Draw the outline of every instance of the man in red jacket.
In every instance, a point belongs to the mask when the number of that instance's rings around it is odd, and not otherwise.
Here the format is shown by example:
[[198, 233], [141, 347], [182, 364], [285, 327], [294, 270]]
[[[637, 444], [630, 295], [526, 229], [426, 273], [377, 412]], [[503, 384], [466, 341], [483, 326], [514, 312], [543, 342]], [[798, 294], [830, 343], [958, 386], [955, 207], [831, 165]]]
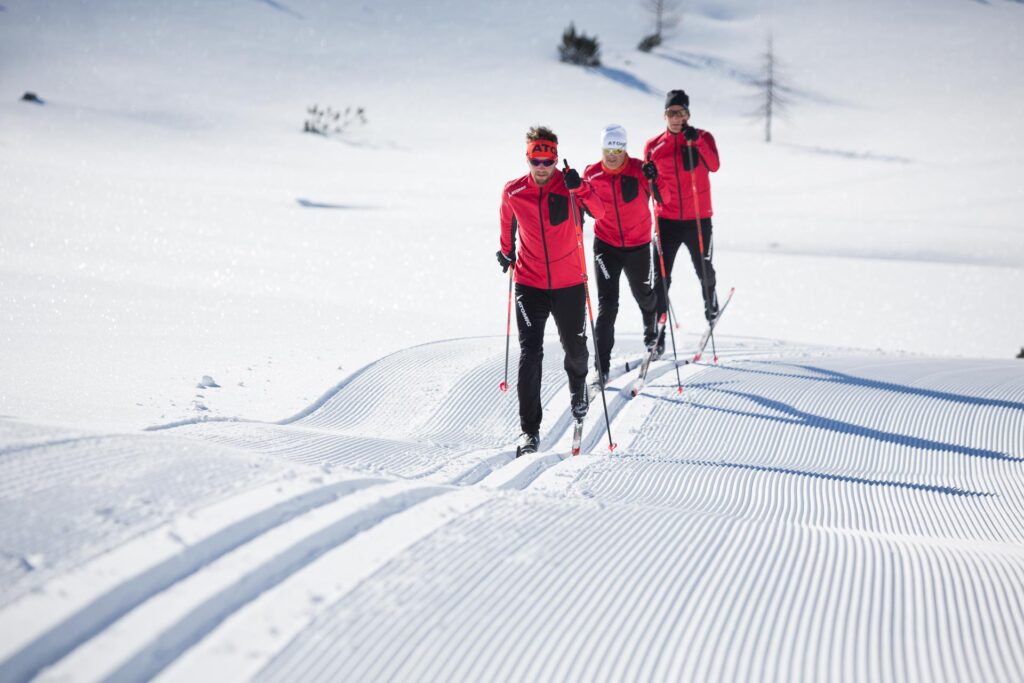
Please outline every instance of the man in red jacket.
[[517, 456], [537, 451], [542, 417], [541, 386], [544, 329], [549, 315], [553, 316], [565, 354], [564, 367], [568, 376], [573, 417], [583, 419], [589, 406], [586, 385], [587, 368], [585, 279], [570, 202], [576, 197], [596, 219], [604, 216], [604, 205], [574, 169], [563, 172], [558, 169], [557, 136], [549, 129], [537, 126], [528, 131], [526, 155], [529, 173], [506, 184], [503, 190], [500, 209], [500, 249], [496, 256], [505, 273], [511, 265], [514, 269], [517, 324], [521, 349], [518, 376], [518, 398], [522, 433], [517, 444]]
[[658, 177], [656, 165], [652, 162], [643, 163], [627, 154], [627, 131], [620, 125], [612, 124], [602, 132], [602, 160], [587, 167], [584, 176], [605, 206], [604, 217], [596, 220], [594, 246], [595, 276], [598, 283], [599, 314], [596, 323], [597, 371], [601, 376], [590, 383], [605, 385], [609, 370], [610, 356], [614, 341], [614, 326], [618, 311], [620, 274], [624, 271], [633, 296], [640, 308], [644, 327], [644, 343], [648, 348], [656, 343], [656, 318], [657, 298], [655, 294], [651, 254], [651, 233], [652, 225], [649, 202], [653, 182], [657, 202], [672, 197], [667, 184]]
[[[672, 192], [671, 198], [658, 205], [657, 213], [667, 278], [666, 285], [670, 287], [672, 269], [677, 251], [684, 242], [690, 253], [692, 264], [701, 283], [705, 306], [705, 316], [710, 321], [717, 317], [716, 275], [712, 262], [712, 207], [709, 174], [719, 169], [720, 161], [714, 137], [707, 131], [689, 126], [689, 98], [682, 89], [667, 92], [664, 115], [667, 123], [667, 130], [645, 143], [644, 158], [653, 161], [657, 168], [658, 176], [664, 179]], [[659, 280], [656, 289], [659, 315], [669, 309]], [[703, 267], [698, 237], [698, 221], [703, 235]], [[658, 355], [664, 351], [664, 333], [658, 341]]]

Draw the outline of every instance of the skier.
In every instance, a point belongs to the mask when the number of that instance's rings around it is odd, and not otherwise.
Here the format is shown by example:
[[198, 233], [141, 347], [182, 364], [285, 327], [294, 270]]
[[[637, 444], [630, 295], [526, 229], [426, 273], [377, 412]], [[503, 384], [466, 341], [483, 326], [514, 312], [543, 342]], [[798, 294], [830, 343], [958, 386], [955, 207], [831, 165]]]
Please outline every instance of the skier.
[[[682, 90], [671, 90], [666, 95], [664, 116], [667, 123], [667, 130], [646, 142], [643, 158], [654, 162], [658, 174], [672, 191], [672, 195], [656, 207], [666, 271], [666, 286], [670, 286], [672, 269], [677, 251], [685, 242], [702, 289], [705, 307], [705, 316], [709, 323], [717, 316], [716, 274], [712, 262], [712, 210], [709, 173], [718, 171], [720, 163], [715, 141], [710, 132], [689, 126], [689, 96]], [[668, 310], [668, 302], [659, 281], [655, 288], [659, 316]], [[665, 338], [663, 330], [657, 342], [656, 355], [664, 353]], [[697, 228], [699, 222], [703, 239], [703, 263]], [[660, 277], [656, 268], [655, 277]]]
[[596, 220], [593, 252], [598, 293], [599, 309], [596, 325], [597, 356], [594, 375], [588, 384], [605, 386], [608, 377], [611, 351], [614, 344], [614, 327], [618, 311], [620, 274], [624, 271], [633, 296], [640, 308], [643, 322], [644, 344], [648, 349], [657, 342], [657, 297], [654, 290], [653, 267], [651, 256], [651, 233], [652, 225], [649, 202], [653, 181], [656, 201], [663, 202], [671, 196], [667, 184], [659, 178], [655, 163], [632, 158], [627, 154], [627, 132], [621, 125], [611, 124], [602, 131], [602, 160], [587, 167], [584, 176], [605, 206], [605, 216]]
[[496, 255], [503, 272], [514, 268], [516, 317], [521, 349], [518, 376], [518, 392], [521, 434], [517, 443], [517, 456], [535, 452], [539, 445], [539, 430], [542, 418], [541, 387], [544, 329], [549, 315], [553, 316], [564, 352], [564, 367], [568, 376], [573, 417], [580, 422], [589, 409], [586, 382], [589, 355], [586, 337], [586, 295], [571, 203], [573, 193], [596, 219], [604, 216], [604, 206], [589, 184], [581, 179], [577, 171], [571, 169], [563, 173], [558, 168], [557, 136], [548, 128], [536, 125], [528, 131], [526, 153], [529, 173], [509, 182], [503, 188], [500, 210], [500, 249]]

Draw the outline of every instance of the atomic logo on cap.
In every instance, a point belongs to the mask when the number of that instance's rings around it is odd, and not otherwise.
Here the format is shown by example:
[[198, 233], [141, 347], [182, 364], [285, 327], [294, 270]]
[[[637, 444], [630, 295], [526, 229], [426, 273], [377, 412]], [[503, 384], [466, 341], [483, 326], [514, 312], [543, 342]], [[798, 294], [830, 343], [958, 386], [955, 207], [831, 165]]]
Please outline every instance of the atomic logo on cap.
[[612, 150], [621, 150], [625, 151], [627, 147], [627, 136], [626, 131], [621, 125], [615, 124], [611, 124], [605, 128], [602, 134], [602, 148]]
[[528, 143], [526, 157], [533, 159], [558, 159], [557, 144], [547, 140], [536, 140]]

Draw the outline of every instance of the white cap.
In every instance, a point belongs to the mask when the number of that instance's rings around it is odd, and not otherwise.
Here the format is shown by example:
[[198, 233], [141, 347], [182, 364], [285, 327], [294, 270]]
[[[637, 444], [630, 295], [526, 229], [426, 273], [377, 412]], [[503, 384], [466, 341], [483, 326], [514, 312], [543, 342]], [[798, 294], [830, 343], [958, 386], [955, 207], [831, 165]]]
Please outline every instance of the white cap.
[[611, 124], [605, 128], [602, 134], [602, 149], [621, 149], [625, 151], [627, 146], [627, 134], [625, 128], [617, 124]]

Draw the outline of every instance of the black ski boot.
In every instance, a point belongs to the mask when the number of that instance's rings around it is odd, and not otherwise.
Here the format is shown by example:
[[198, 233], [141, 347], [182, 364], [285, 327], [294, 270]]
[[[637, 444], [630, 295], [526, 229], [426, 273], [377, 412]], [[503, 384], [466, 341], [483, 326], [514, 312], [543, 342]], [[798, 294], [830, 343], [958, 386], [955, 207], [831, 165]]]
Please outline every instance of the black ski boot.
[[665, 351], [665, 331], [666, 330], [662, 329], [660, 334], [657, 339], [655, 343], [655, 349], [651, 360], [656, 360], [660, 359], [663, 355]]
[[710, 305], [705, 305], [705, 316], [708, 323], [713, 324], [719, 313], [719, 309], [717, 293], [712, 293]]
[[649, 350], [652, 346], [656, 344], [658, 336], [658, 326], [655, 319], [655, 315], [650, 316], [650, 324], [645, 324], [643, 337], [645, 349]]
[[523, 455], [528, 454], [536, 453], [539, 445], [539, 434], [523, 432], [518, 439], [517, 444], [516, 456], [517, 458]]
[[571, 409], [573, 417], [576, 421], [582, 421], [587, 414], [589, 405], [589, 397], [586, 383], [583, 383], [575, 390], [571, 392]]

